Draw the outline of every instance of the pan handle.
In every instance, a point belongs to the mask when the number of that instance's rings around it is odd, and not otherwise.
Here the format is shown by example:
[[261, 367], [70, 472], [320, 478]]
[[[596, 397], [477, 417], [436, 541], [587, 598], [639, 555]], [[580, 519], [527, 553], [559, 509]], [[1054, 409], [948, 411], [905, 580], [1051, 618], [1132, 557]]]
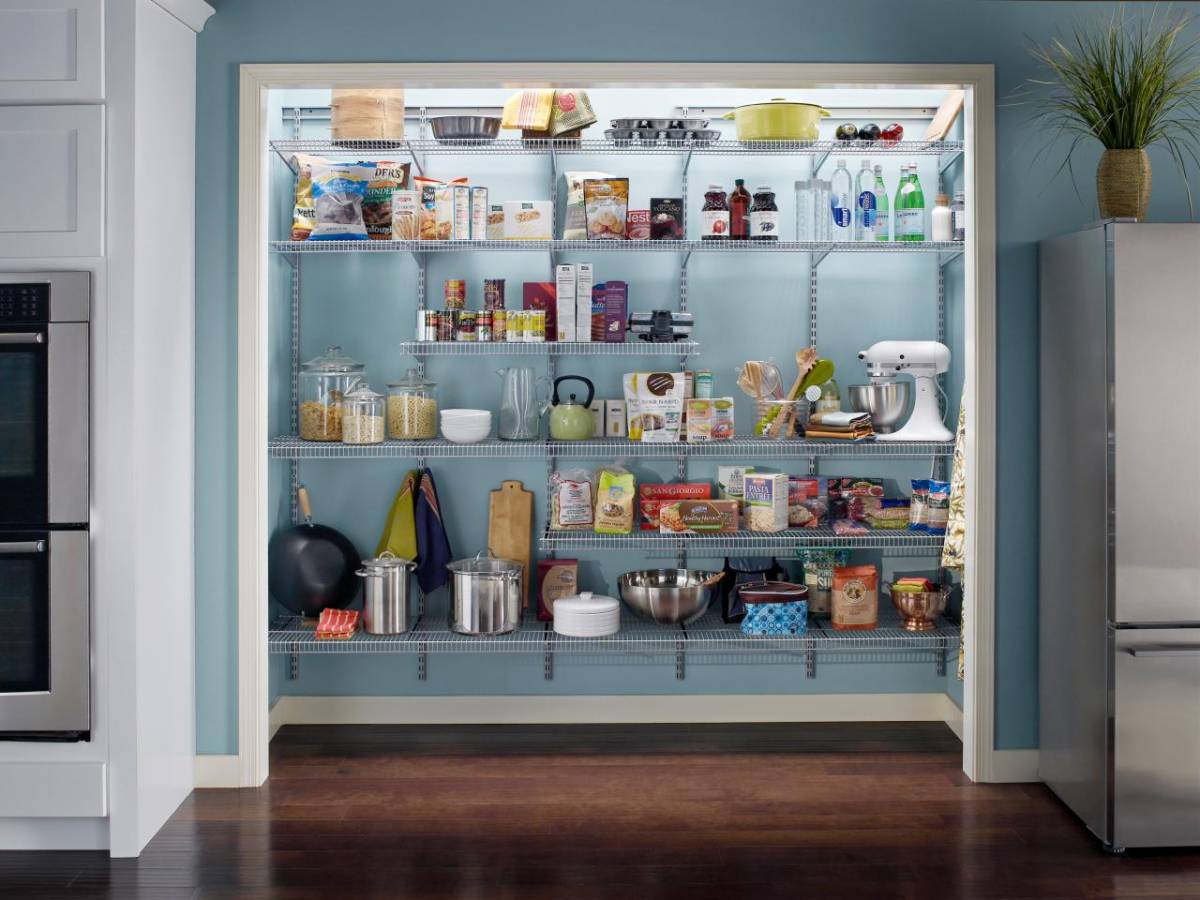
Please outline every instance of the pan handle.
[[297, 491], [298, 502], [306, 525], [312, 525], [313, 521], [312, 510], [309, 495], [304, 485], [299, 485]]

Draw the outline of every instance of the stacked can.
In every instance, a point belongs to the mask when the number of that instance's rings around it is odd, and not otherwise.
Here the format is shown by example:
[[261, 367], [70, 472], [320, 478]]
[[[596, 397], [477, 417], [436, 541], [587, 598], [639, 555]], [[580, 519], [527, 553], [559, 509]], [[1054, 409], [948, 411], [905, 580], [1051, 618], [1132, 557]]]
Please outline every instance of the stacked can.
[[478, 313], [476, 317], [476, 340], [479, 342], [491, 342], [493, 339], [493, 311], [484, 310]]
[[496, 309], [491, 312], [492, 318], [492, 341], [498, 342], [507, 340], [507, 325], [508, 313], [503, 309]]
[[460, 310], [464, 309], [466, 301], [466, 282], [462, 279], [447, 279], [444, 283], [444, 305], [447, 310]]
[[488, 311], [505, 310], [505, 279], [483, 279], [484, 309]]

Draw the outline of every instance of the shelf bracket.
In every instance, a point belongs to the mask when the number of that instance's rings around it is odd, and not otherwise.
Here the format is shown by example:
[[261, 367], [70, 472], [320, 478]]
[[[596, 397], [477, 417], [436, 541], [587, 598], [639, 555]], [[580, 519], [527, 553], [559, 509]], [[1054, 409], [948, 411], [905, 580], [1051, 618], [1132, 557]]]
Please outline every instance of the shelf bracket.
[[410, 140], [406, 139], [404, 140], [405, 146], [417, 170], [418, 174], [422, 176], [424, 175], [423, 160], [413, 148]]
[[289, 653], [289, 665], [288, 680], [296, 680], [299, 676], [299, 655], [298, 650], [294, 649]]
[[543, 656], [543, 676], [545, 681], [553, 680], [554, 672], [553, 641], [551, 626], [552, 623], [547, 622], [544, 627]]
[[686, 676], [686, 661], [685, 656], [686, 636], [676, 641], [675, 668], [675, 676], [677, 680], [684, 680]]
[[806, 679], [816, 679], [816, 658], [815, 641], [811, 635], [806, 635], [804, 655], [805, 659], [805, 675]]
[[688, 173], [693, 153], [693, 150], [689, 148], [684, 158], [682, 170], [682, 176], [686, 178]]
[[425, 641], [418, 641], [418, 648], [417, 666], [418, 670], [418, 680], [423, 682], [428, 680], [428, 643]]
[[825, 259], [832, 252], [832, 244], [820, 250], [813, 250], [810, 265], [813, 270], [817, 269]]
[[962, 154], [962, 150], [951, 150], [938, 153], [938, 170], [939, 176], [947, 170], [953, 163], [957, 161]]
[[937, 252], [937, 258], [939, 269], [943, 268], [950, 263], [962, 256], [964, 252], [962, 249], [942, 252]]
[[819, 176], [820, 171], [830, 154], [830, 151], [825, 151], [815, 157], [812, 167], [812, 177], [815, 178]]

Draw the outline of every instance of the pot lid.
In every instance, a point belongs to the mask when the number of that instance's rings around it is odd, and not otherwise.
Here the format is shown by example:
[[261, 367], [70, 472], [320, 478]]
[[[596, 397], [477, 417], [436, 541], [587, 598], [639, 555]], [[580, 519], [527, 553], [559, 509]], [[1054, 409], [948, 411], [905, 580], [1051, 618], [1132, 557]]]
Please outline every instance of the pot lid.
[[358, 373], [364, 371], [365, 365], [344, 354], [341, 347], [335, 345], [327, 348], [323, 354], [306, 362], [302, 366], [302, 371], [326, 374]]
[[775, 97], [768, 100], [750, 104], [745, 104], [736, 108], [743, 109], [759, 106], [766, 106], [770, 105], [781, 106], [798, 106], [815, 108], [823, 111], [823, 108], [818, 104], [810, 103], [799, 101], [793, 101], [780, 97]]
[[520, 563], [510, 560], [487, 556], [480, 553], [477, 557], [453, 561], [447, 564], [447, 569], [452, 572], [468, 574], [485, 575], [505, 575], [515, 572], [520, 572], [522, 568]]
[[615, 598], [594, 594], [590, 592], [584, 592], [576, 596], [561, 598], [553, 602], [553, 612], [557, 616], [560, 611], [569, 613], [573, 615], [587, 615], [610, 614], [615, 611], [619, 610], [619, 603]]
[[437, 384], [422, 377], [417, 368], [411, 368], [406, 371], [405, 377], [396, 382], [388, 383], [388, 389], [396, 388], [415, 390], [426, 390], [433, 387]]
[[413, 561], [397, 556], [390, 551], [385, 551], [377, 557], [365, 559], [361, 562], [364, 568], [383, 569], [383, 570], [416, 566]]

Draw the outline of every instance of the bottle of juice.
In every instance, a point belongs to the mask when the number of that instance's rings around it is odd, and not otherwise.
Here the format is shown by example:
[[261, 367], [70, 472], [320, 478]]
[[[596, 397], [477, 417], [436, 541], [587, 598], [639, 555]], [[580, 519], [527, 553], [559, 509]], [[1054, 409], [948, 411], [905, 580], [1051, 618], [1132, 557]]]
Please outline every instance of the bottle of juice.
[[774, 193], [770, 186], [760, 185], [755, 190], [753, 197], [753, 205], [749, 214], [750, 234], [750, 240], [771, 241], [777, 241], [779, 237], [779, 215]]
[[730, 226], [729, 237], [738, 241], [750, 238], [750, 217], [751, 195], [744, 186], [744, 179], [735, 179], [735, 188], [729, 196]]
[[730, 228], [730, 212], [726, 194], [722, 185], [716, 184], [709, 184], [705, 194], [705, 202], [701, 212], [701, 238], [705, 240], [728, 239]]

